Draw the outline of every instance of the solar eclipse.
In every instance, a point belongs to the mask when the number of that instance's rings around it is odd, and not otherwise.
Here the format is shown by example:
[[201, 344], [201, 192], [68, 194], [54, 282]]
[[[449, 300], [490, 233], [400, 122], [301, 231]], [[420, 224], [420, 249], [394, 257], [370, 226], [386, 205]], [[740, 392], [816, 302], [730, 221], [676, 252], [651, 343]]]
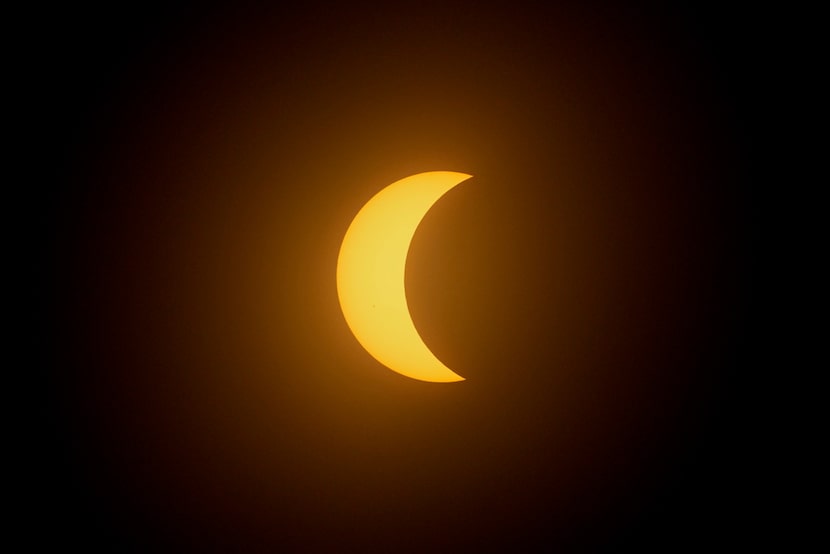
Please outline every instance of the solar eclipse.
[[460, 173], [444, 171], [434, 171], [411, 176], [389, 185], [372, 198], [354, 218], [343, 240], [337, 263], [337, 287], [341, 307], [351, 330], [367, 351], [379, 361], [394, 371], [413, 378], [433, 382], [451, 382], [463, 380], [433, 355], [418, 334], [408, 310], [404, 284], [406, 257], [412, 237], [424, 214], [445, 192], [472, 176]]

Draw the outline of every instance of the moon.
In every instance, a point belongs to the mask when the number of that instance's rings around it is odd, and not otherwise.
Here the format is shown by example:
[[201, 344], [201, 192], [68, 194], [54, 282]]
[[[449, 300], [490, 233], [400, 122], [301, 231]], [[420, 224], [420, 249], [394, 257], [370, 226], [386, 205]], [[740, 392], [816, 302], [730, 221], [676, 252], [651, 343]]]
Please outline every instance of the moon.
[[465, 380], [435, 357], [418, 334], [408, 309], [404, 283], [407, 253], [416, 229], [427, 212], [446, 192], [472, 176], [467, 174], [448, 171], [431, 171], [410, 176], [395, 182], [380, 191], [365, 204], [352, 221], [343, 239], [338, 258], [336, 276], [338, 297], [343, 314], [350, 329], [358, 341], [369, 354], [386, 367], [410, 378], [431, 382], [453, 382]]

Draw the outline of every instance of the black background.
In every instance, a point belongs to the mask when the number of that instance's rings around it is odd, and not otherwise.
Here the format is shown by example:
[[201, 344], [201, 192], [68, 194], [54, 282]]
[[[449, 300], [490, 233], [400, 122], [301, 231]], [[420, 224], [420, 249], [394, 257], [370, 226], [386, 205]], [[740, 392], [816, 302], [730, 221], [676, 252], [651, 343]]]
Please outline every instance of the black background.
[[[306, 7], [75, 6], [39, 15], [30, 36], [31, 119], [38, 162], [31, 165], [36, 187], [35, 355], [40, 383], [30, 516], [40, 530], [29, 538], [117, 551], [478, 551], [535, 550], [540, 545], [581, 551], [742, 545], [754, 516], [750, 383], [751, 250], [757, 104], [753, 24], [741, 10], [709, 7], [540, 7], [531, 3], [442, 3], [405, 5], [310, 4]], [[383, 186], [408, 175], [439, 168], [475, 175], [449, 193], [426, 215], [409, 252], [406, 286], [413, 319], [433, 352], [467, 381], [447, 385], [416, 382], [381, 368], [352, 338], [338, 309], [333, 269], [342, 235], [359, 207]]]

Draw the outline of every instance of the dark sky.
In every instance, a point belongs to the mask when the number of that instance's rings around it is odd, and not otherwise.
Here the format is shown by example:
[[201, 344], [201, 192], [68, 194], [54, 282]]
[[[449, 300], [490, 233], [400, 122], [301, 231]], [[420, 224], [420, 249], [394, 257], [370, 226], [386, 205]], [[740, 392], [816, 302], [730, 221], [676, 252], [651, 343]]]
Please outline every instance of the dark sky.
[[[754, 137], [753, 34], [744, 13], [711, 7], [551, 8], [524, 3], [420, 2], [287, 8], [121, 5], [117, 8], [69, 7], [41, 16], [32, 40], [34, 125], [43, 162], [32, 169], [38, 181], [36, 359], [42, 376], [39, 442], [32, 480], [42, 536], [106, 551], [520, 551], [533, 546], [592, 552], [741, 543], [748, 524], [749, 456], [744, 432], [752, 283], [750, 271]], [[384, 369], [359, 347], [340, 314], [333, 275], [340, 241], [356, 211], [377, 191], [401, 177], [434, 169], [475, 175], [442, 198], [425, 217], [410, 247], [406, 285], [412, 318], [432, 352], [467, 381], [451, 384], [420, 383]]]

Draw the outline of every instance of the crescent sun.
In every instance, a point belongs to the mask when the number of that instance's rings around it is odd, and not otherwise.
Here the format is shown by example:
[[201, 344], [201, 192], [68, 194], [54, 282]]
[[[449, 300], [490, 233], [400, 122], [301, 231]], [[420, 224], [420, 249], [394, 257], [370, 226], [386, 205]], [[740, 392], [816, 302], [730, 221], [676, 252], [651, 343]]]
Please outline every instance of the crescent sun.
[[404, 281], [407, 255], [411, 241], [420, 222], [432, 206], [448, 191], [472, 176], [467, 174], [447, 171], [434, 171], [413, 175], [395, 182], [380, 191], [365, 204], [352, 221], [344, 237], [339, 253], [336, 276], [338, 297], [343, 314], [350, 329], [358, 341], [369, 354], [386, 367], [411, 378], [432, 382], [452, 382], [465, 380], [435, 357], [420, 337], [411, 318], [407, 303]]

